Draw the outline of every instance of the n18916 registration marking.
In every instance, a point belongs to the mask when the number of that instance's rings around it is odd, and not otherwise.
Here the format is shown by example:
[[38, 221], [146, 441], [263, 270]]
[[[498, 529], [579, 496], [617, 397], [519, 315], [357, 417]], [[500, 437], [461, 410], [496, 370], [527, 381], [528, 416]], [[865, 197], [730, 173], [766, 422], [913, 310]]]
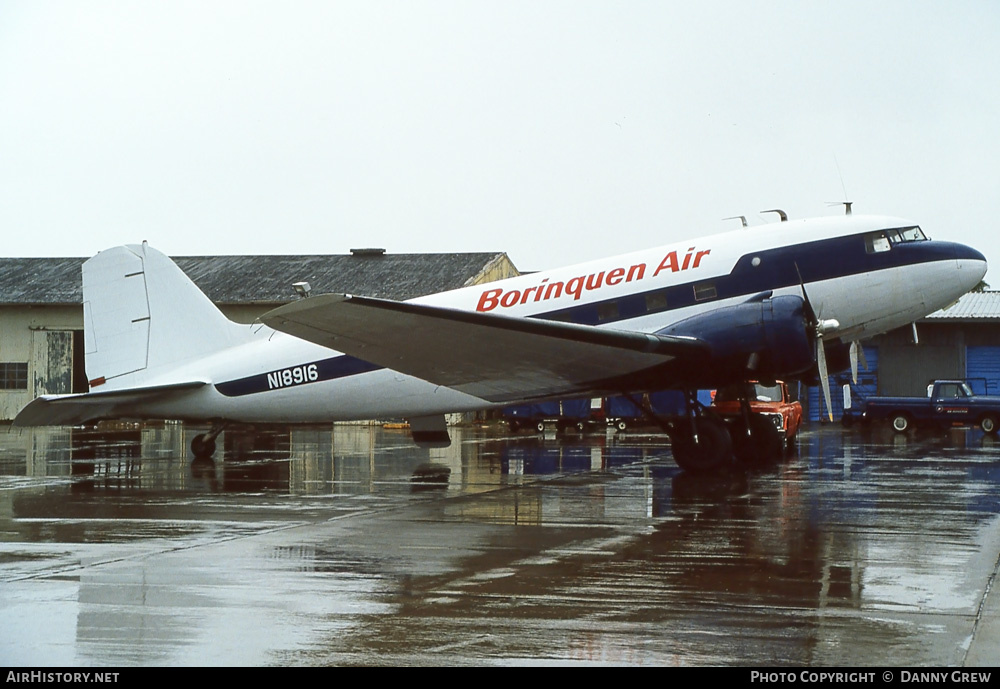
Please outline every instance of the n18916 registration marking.
[[274, 389], [292, 386], [317, 381], [319, 378], [319, 374], [317, 364], [308, 364], [284, 369], [267, 373], [267, 379], [268, 389]]

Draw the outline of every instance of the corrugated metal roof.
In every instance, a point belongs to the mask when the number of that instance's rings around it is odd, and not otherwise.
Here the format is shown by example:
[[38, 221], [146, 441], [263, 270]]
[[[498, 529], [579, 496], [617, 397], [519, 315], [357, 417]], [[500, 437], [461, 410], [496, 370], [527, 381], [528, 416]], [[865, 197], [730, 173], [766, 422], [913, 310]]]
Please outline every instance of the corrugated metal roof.
[[[283, 303], [295, 298], [292, 282], [308, 281], [314, 293], [349, 293], [400, 300], [464, 286], [492, 264], [505, 258], [504, 252], [471, 253], [352, 255], [324, 255], [220, 256], [175, 257], [175, 262], [214, 302], [225, 304], [256, 303]], [[81, 275], [82, 258], [0, 258], [0, 304], [76, 304], [82, 302]]]
[[962, 296], [955, 304], [935, 312], [926, 317], [927, 320], [1000, 320], [1000, 291], [984, 291], [982, 292], [971, 292]]
[[52, 304], [81, 303], [81, 265], [85, 259], [75, 258], [0, 258], [0, 303], [13, 304], [27, 304], [42, 303]]

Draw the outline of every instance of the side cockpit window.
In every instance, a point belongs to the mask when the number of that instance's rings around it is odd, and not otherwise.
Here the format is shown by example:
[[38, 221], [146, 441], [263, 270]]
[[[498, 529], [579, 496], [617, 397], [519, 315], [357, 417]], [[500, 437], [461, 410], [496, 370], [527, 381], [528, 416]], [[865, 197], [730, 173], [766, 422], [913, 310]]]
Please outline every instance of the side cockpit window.
[[878, 253], [888, 251], [895, 245], [928, 240], [926, 236], [918, 226], [902, 228], [897, 228], [872, 232], [865, 236], [866, 247], [867, 253]]
[[866, 244], [866, 249], [868, 253], [877, 253], [889, 251], [891, 247], [889, 240], [884, 231], [879, 231], [865, 236]]

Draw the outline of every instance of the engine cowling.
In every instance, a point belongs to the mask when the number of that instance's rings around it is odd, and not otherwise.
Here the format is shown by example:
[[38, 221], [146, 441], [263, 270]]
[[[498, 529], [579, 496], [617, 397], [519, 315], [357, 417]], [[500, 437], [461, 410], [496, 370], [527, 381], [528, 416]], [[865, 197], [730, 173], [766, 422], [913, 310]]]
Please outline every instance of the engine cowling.
[[739, 304], [720, 308], [682, 320], [656, 333], [663, 335], [686, 336], [698, 338], [709, 345], [710, 352], [700, 366], [689, 366], [682, 374], [686, 385], [698, 388], [716, 387], [738, 379], [753, 379], [766, 380], [791, 378], [812, 368], [815, 363], [814, 342], [804, 300], [794, 294], [774, 297], [766, 296]]

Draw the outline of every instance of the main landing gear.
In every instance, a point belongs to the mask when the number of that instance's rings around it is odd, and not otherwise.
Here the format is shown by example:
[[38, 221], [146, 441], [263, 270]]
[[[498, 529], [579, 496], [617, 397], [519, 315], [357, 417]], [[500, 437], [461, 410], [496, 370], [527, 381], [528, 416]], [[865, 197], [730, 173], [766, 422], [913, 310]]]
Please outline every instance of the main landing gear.
[[670, 435], [673, 455], [676, 463], [686, 472], [703, 474], [722, 470], [736, 463], [745, 466], [754, 466], [778, 459], [783, 455], [784, 445], [779, 431], [766, 417], [750, 411], [749, 400], [741, 399], [742, 416], [728, 423], [721, 418], [712, 410], [699, 403], [694, 391], [686, 393], [686, 416], [665, 424], [660, 421]]
[[740, 396], [741, 417], [733, 422], [730, 428], [733, 437], [734, 455], [737, 461], [745, 465], [758, 465], [781, 457], [784, 449], [783, 439], [777, 428], [767, 417], [751, 411], [746, 388]]
[[675, 462], [684, 470], [693, 473], [706, 473], [720, 469], [732, 463], [733, 453], [733, 443], [727, 426], [718, 416], [702, 408], [700, 413], [689, 413], [688, 418], [676, 424], [671, 433], [671, 445]]
[[208, 433], [200, 434], [194, 437], [191, 443], [191, 450], [196, 460], [202, 459], [210, 459], [216, 450], [216, 439], [224, 430], [225, 424], [221, 423], [213, 424], [212, 428]]

